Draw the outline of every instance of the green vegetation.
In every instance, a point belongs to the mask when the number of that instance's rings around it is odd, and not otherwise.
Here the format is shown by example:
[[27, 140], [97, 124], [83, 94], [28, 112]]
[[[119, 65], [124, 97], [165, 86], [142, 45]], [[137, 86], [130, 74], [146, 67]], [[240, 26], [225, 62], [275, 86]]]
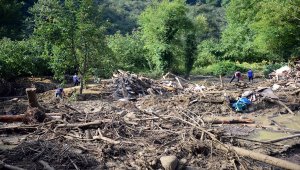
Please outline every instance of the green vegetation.
[[153, 0], [117, 0], [67, 0], [63, 1], [53, 0], [31, 0], [27, 1], [5, 0], [0, 0], [0, 77], [9, 80], [22, 76], [35, 76], [52, 75], [59, 81], [64, 82], [64, 75], [78, 73], [84, 82], [89, 76], [104, 77], [110, 77], [113, 71], [117, 69], [122, 69], [155, 77], [169, 71], [188, 77], [190, 73], [220, 75], [231, 74], [236, 70], [245, 71], [249, 68], [267, 74], [282, 65], [276, 63], [286, 63], [290, 59], [300, 57], [300, 0], [260, 0]]

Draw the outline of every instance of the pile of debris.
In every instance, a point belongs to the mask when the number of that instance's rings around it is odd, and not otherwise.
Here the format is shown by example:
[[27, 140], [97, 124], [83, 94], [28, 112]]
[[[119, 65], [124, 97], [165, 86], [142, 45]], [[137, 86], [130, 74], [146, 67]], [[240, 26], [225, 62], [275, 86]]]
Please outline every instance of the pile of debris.
[[183, 87], [178, 78], [179, 77], [175, 77], [178, 81], [176, 82], [168, 80], [158, 80], [158, 81], [134, 74], [120, 70], [118, 70], [118, 72], [113, 75], [113, 82], [115, 86], [114, 98], [127, 98], [133, 100], [134, 100], [138, 97], [144, 96], [150, 94], [161, 95], [165, 94], [169, 92], [175, 92], [183, 89]]
[[[119, 70], [114, 76], [114, 93], [117, 98], [139, 99], [135, 101], [125, 100], [96, 100], [39, 104], [32, 88], [27, 90], [29, 105], [44, 113], [44, 117], [35, 112], [35, 114], [22, 114], [23, 118], [30, 115], [32, 119], [42, 118], [43, 122], [26, 120], [26, 124], [1, 124], [0, 129], [1, 134], [5, 134], [7, 138], [12, 134], [22, 134], [22, 141], [27, 141], [14, 149], [3, 151], [0, 158], [0, 166], [19, 168], [27, 168], [24, 162], [37, 169], [42, 167], [62, 169], [118, 169], [195, 169], [244, 169], [248, 167], [254, 169], [279, 167], [289, 169], [300, 169], [299, 165], [267, 155], [268, 152], [257, 152], [257, 148], [277, 149], [280, 154], [284, 149], [285, 143], [277, 144], [278, 140], [297, 138], [297, 134], [292, 134], [284, 139], [280, 138], [272, 141], [264, 142], [245, 138], [258, 127], [255, 116], [249, 117], [244, 113], [234, 112], [230, 101], [232, 97], [237, 101], [241, 102], [246, 100], [237, 100], [237, 97], [245, 97], [252, 101], [249, 107], [258, 105], [263, 102], [261, 112], [265, 112], [265, 109], [287, 109], [290, 115], [299, 114], [299, 103], [294, 111], [290, 104], [297, 104], [298, 100], [291, 100], [290, 96], [298, 97], [300, 91], [280, 92], [272, 89], [269, 83], [268, 88], [251, 87], [245, 90], [239, 87], [214, 85], [207, 88], [168, 73], [162, 80], [154, 80]], [[281, 132], [286, 133], [292, 131], [287, 128], [281, 128]], [[236, 103], [239, 109], [245, 109], [240, 103]], [[16, 159], [18, 151], [23, 159]], [[0, 144], [10, 142], [6, 140], [0, 140]], [[93, 155], [96, 159], [89, 158], [86, 154]], [[225, 124], [237, 125], [231, 127]], [[28, 108], [27, 112], [34, 110]], [[111, 88], [111, 83], [106, 86]], [[253, 113], [255, 109], [248, 112]]]
[[273, 79], [276, 79], [276, 81], [279, 81], [280, 79], [281, 78], [285, 80], [291, 81], [296, 83], [300, 83], [300, 61], [296, 61], [294, 67], [286, 66], [284, 66], [276, 70], [269, 74], [269, 77]]

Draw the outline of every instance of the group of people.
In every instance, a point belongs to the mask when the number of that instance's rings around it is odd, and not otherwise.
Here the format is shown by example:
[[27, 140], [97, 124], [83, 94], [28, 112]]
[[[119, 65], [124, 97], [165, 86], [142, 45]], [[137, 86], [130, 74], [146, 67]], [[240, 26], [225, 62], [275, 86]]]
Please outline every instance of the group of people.
[[[242, 75], [240, 71], [236, 71], [230, 81], [230, 83], [236, 78], [237, 78], [237, 82], [240, 82], [238, 81], [242, 80]], [[252, 70], [250, 68], [247, 73], [247, 74], [249, 81], [249, 82], [253, 83], [254, 74]]]
[[[58, 87], [55, 91], [55, 97], [58, 98], [58, 97], [61, 98], [65, 95], [64, 91], [62, 87]], [[73, 77], [72, 76], [74, 86], [78, 86], [80, 84], [80, 80], [76, 73], [75, 73]]]

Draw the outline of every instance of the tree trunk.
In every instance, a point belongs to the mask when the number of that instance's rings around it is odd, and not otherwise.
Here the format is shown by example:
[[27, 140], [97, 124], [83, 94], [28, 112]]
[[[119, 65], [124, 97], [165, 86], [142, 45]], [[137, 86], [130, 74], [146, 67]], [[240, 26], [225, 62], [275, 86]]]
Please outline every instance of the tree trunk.
[[26, 92], [28, 99], [30, 108], [31, 107], [40, 107], [37, 99], [36, 92], [36, 88], [26, 88]]
[[219, 75], [220, 80], [221, 84], [221, 87], [224, 87], [223, 82], [222, 75]]

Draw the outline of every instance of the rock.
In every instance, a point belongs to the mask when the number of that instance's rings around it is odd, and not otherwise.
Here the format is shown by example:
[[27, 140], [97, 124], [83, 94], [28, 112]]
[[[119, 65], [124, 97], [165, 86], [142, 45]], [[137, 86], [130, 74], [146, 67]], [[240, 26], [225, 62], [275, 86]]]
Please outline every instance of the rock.
[[160, 158], [161, 163], [165, 170], [175, 170], [178, 165], [178, 160], [176, 156], [172, 155], [173, 156], [164, 156]]
[[183, 158], [182, 159], [181, 158], [179, 162], [181, 163], [179, 164], [186, 164], [187, 163], [187, 159]]

